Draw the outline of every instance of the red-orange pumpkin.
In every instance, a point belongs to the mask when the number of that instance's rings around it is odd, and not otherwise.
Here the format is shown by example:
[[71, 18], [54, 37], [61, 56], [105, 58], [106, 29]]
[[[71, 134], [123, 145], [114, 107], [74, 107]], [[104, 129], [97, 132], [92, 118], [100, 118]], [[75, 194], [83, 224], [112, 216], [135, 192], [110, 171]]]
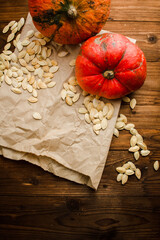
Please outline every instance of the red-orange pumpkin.
[[33, 19], [33, 22], [35, 26], [44, 36], [48, 37], [52, 37], [55, 42], [63, 44], [77, 44], [81, 42], [98, 33], [101, 29], [108, 18], [110, 10], [110, 0], [28, 0], [29, 8], [30, 13]]
[[76, 77], [78, 82], [82, 89], [93, 95], [98, 95], [109, 99], [113, 99], [120, 98], [136, 90], [142, 86], [145, 80], [146, 76], [146, 60], [144, 55], [141, 49], [129, 40], [124, 36], [119, 34], [111, 33], [107, 33], [98, 36], [92, 37], [85, 42], [81, 47], [81, 51], [76, 60]]

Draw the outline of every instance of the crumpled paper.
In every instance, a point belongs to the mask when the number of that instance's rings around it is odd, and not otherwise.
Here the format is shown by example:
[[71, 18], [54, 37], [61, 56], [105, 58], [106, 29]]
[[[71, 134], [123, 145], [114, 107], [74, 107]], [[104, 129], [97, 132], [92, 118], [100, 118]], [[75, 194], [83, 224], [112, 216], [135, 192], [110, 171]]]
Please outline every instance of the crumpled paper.
[[[87, 124], [84, 120], [84, 115], [78, 113], [78, 109], [82, 106], [83, 96], [73, 106], [69, 106], [61, 99], [60, 94], [63, 87], [63, 83], [69, 79], [69, 77], [74, 75], [74, 68], [69, 66], [69, 62], [76, 57], [79, 52], [80, 46], [65, 46], [70, 54], [63, 58], [59, 58], [55, 52], [52, 57], [57, 60], [60, 68], [53, 78], [56, 83], [56, 87], [49, 89], [44, 89], [38, 90], [38, 102], [30, 105], [26, 99], [31, 95], [26, 91], [19, 95], [11, 92], [10, 87], [4, 83], [0, 89], [0, 154], [7, 158], [15, 160], [25, 160], [42, 168], [47, 171], [56, 175], [81, 184], [85, 184], [94, 189], [97, 189], [103, 172], [113, 134], [113, 131], [119, 110], [121, 101], [117, 100], [110, 101], [114, 106], [115, 111], [112, 119], [108, 121], [108, 126], [106, 130], [100, 132], [98, 136], [92, 131], [92, 125]], [[21, 34], [21, 39], [24, 38], [28, 30], [35, 29], [32, 22], [30, 14], [29, 13], [26, 22]], [[33, 112], [38, 112], [42, 115], [42, 120], [34, 120], [32, 116]]]

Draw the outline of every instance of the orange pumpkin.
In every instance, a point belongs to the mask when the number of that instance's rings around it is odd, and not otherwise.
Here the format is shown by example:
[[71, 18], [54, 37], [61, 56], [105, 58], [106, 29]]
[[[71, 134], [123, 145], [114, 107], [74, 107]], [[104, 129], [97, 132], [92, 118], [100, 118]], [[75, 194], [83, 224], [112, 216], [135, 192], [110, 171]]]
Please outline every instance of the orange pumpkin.
[[89, 38], [90, 37], [96, 35], [100, 31], [107, 20], [110, 10], [110, 0], [28, 0], [30, 14], [31, 14], [35, 27], [45, 36], [53, 39], [55, 42], [63, 44], [77, 44]]

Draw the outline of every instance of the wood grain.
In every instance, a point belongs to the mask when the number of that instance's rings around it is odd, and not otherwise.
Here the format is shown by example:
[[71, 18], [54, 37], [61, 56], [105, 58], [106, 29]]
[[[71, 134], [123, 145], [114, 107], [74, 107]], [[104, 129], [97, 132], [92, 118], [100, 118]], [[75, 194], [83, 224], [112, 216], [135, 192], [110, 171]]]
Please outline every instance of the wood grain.
[[[151, 151], [150, 155], [146, 157], [141, 157], [138, 161], [134, 161], [133, 154], [128, 152], [130, 135], [128, 131], [120, 131], [120, 138], [113, 137], [109, 153], [99, 187], [97, 192], [85, 186], [74, 183], [58, 177], [44, 171], [40, 168], [23, 161], [13, 161], [0, 156], [0, 239], [5, 240], [26, 240], [30, 239], [39, 240], [57, 240], [61, 237], [61, 240], [127, 240], [160, 240], [160, 171], [155, 172], [153, 168], [153, 162], [160, 159], [160, 39], [160, 17], [159, 13], [160, 5], [160, 0], [112, 0], [110, 17], [104, 28], [109, 31], [120, 33], [133, 38], [137, 39], [137, 45], [143, 50], [147, 60], [147, 78], [142, 88], [129, 96], [137, 98], [137, 106], [132, 111], [127, 103], [122, 103], [120, 112], [126, 115], [129, 122], [134, 123], [137, 129], [143, 136], [146, 143]], [[0, 50], [1, 52], [6, 41], [7, 35], [2, 34], [1, 31], [6, 24], [12, 20], [18, 20], [22, 17], [26, 17], [28, 12], [28, 7], [27, 0], [0, 0]], [[124, 186], [116, 182], [117, 173], [115, 169], [128, 161], [132, 161], [142, 170], [142, 176], [141, 180], [137, 180], [135, 176], [130, 177], [128, 183]]]

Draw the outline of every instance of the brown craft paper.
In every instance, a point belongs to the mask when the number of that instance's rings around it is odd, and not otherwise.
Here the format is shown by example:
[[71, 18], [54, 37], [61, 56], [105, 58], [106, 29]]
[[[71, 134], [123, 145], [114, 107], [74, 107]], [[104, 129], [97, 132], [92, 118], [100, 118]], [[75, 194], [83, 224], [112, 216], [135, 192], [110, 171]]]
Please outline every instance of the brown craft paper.
[[[65, 46], [70, 54], [63, 58], [58, 58], [55, 52], [52, 57], [57, 60], [60, 66], [59, 71], [55, 74], [54, 81], [56, 81], [56, 87], [49, 89], [44, 89], [38, 90], [38, 103], [29, 104], [27, 100], [30, 94], [26, 91], [19, 95], [11, 92], [10, 87], [4, 83], [0, 89], [0, 152], [4, 157], [16, 160], [25, 160], [42, 168], [58, 176], [74, 181], [78, 183], [85, 184], [97, 190], [97, 188], [101, 178], [108, 153], [112, 137], [115, 124], [119, 110], [121, 101], [117, 100], [111, 101], [115, 108], [114, 115], [110, 121], [109, 119], [107, 129], [103, 131], [101, 130], [99, 135], [95, 135], [92, 129], [92, 125], [88, 124], [84, 121], [84, 115], [78, 113], [78, 108], [81, 107], [84, 98], [82, 95], [79, 101], [72, 106], [67, 106], [60, 96], [63, 84], [70, 76], [74, 75], [74, 68], [69, 66], [69, 62], [76, 57], [79, 52], [79, 46]], [[25, 37], [28, 30], [35, 29], [32, 22], [30, 15], [28, 15], [26, 22], [21, 35], [21, 40]], [[38, 112], [42, 115], [42, 120], [34, 120], [32, 116], [33, 112]]]

